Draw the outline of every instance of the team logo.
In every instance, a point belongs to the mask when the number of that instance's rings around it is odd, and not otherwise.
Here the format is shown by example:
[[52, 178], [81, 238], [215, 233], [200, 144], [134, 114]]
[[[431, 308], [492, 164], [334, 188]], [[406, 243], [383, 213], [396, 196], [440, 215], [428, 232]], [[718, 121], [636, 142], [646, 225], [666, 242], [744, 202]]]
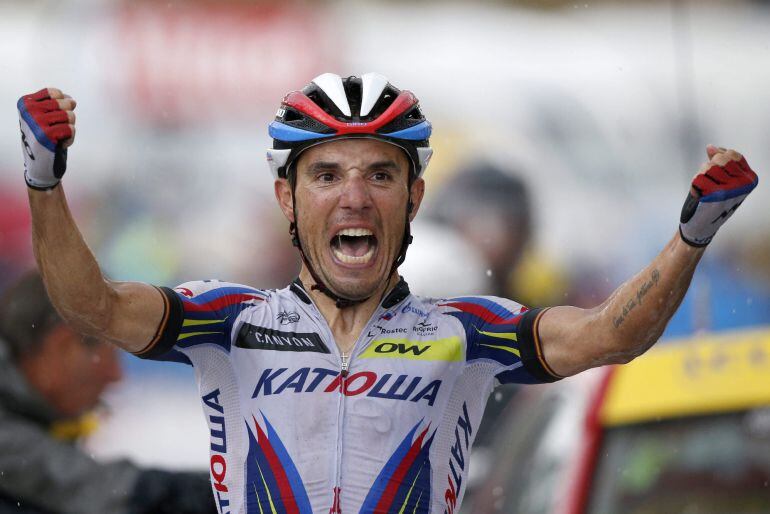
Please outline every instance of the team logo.
[[390, 320], [394, 317], [394, 313], [388, 311], [388, 312], [383, 313], [379, 318], [379, 320], [389, 321]]
[[224, 406], [220, 399], [221, 391], [217, 388], [203, 396], [202, 400], [207, 409], [210, 437], [210, 472], [217, 502], [220, 512], [226, 512], [230, 502], [228, 497], [230, 488], [227, 484], [227, 441], [224, 411]]
[[302, 367], [290, 373], [288, 368], [283, 367], [278, 369], [268, 368], [263, 371], [252, 394], [252, 398], [292, 393], [341, 393], [347, 396], [365, 395], [366, 397], [415, 402], [426, 401], [429, 406], [433, 406], [442, 384], [441, 380], [431, 380], [423, 376], [397, 375], [388, 372], [380, 376], [374, 371], [360, 371], [349, 375], [343, 379], [339, 369]]
[[297, 323], [300, 319], [300, 315], [296, 312], [291, 312], [283, 311], [279, 312], [276, 318], [282, 324], [280, 325], [285, 325]]
[[451, 474], [447, 475], [448, 485], [444, 495], [446, 505], [444, 514], [453, 514], [460, 499], [459, 497], [462, 485], [462, 482], [469, 456], [471, 438], [473, 431], [466, 403], [463, 403], [462, 412], [458, 418], [455, 426], [454, 435], [454, 443], [450, 449], [449, 467]]
[[331, 353], [317, 333], [303, 333], [285, 332], [252, 325], [244, 322], [239, 332], [235, 343], [236, 347], [248, 349], [304, 352]]

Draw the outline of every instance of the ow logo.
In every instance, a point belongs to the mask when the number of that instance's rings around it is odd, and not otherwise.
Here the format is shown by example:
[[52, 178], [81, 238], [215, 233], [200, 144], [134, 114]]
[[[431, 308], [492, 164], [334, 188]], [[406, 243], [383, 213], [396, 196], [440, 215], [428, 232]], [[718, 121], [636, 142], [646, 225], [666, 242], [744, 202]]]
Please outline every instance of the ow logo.
[[385, 342], [375, 347], [374, 352], [381, 354], [397, 353], [403, 355], [409, 354], [410, 353], [416, 356], [420, 356], [428, 350], [430, 349], [430, 345], [420, 346], [416, 344], [397, 343], [389, 342]]

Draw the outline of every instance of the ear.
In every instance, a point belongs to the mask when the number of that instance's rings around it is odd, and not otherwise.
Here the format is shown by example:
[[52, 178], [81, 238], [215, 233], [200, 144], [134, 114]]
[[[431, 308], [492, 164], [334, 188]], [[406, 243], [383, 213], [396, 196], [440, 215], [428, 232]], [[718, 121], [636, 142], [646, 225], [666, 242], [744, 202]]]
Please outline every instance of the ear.
[[280, 178], [275, 180], [274, 186], [275, 196], [282, 211], [289, 222], [293, 223], [294, 221], [293, 196], [291, 186], [286, 178]]
[[414, 220], [418, 211], [424, 196], [425, 188], [425, 181], [421, 178], [417, 178], [413, 183], [410, 192], [410, 199], [412, 203], [412, 209], [409, 215], [410, 222]]

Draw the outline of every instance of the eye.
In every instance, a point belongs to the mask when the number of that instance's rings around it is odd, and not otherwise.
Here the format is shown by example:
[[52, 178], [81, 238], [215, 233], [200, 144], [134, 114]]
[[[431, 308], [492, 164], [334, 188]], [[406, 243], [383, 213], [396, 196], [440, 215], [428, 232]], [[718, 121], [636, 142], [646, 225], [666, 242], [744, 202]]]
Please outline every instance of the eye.
[[380, 182], [385, 181], [387, 181], [391, 179], [391, 175], [389, 172], [385, 171], [375, 171], [372, 176], [373, 180]]
[[328, 183], [330, 183], [334, 181], [335, 177], [333, 173], [329, 172], [322, 172], [317, 175], [316, 179], [321, 182]]

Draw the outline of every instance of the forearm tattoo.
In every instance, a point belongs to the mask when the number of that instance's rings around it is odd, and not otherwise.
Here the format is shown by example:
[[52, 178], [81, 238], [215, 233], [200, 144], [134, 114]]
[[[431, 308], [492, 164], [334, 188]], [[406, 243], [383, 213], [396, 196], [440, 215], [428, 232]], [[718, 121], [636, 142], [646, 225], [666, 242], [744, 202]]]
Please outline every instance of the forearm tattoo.
[[652, 272], [649, 280], [643, 283], [636, 293], [634, 297], [628, 299], [624, 306], [622, 311], [619, 315], [615, 317], [613, 321], [615, 328], [619, 328], [624, 322], [628, 316], [637, 306], [642, 304], [649, 291], [659, 283], [660, 273], [658, 269], [654, 269]]

